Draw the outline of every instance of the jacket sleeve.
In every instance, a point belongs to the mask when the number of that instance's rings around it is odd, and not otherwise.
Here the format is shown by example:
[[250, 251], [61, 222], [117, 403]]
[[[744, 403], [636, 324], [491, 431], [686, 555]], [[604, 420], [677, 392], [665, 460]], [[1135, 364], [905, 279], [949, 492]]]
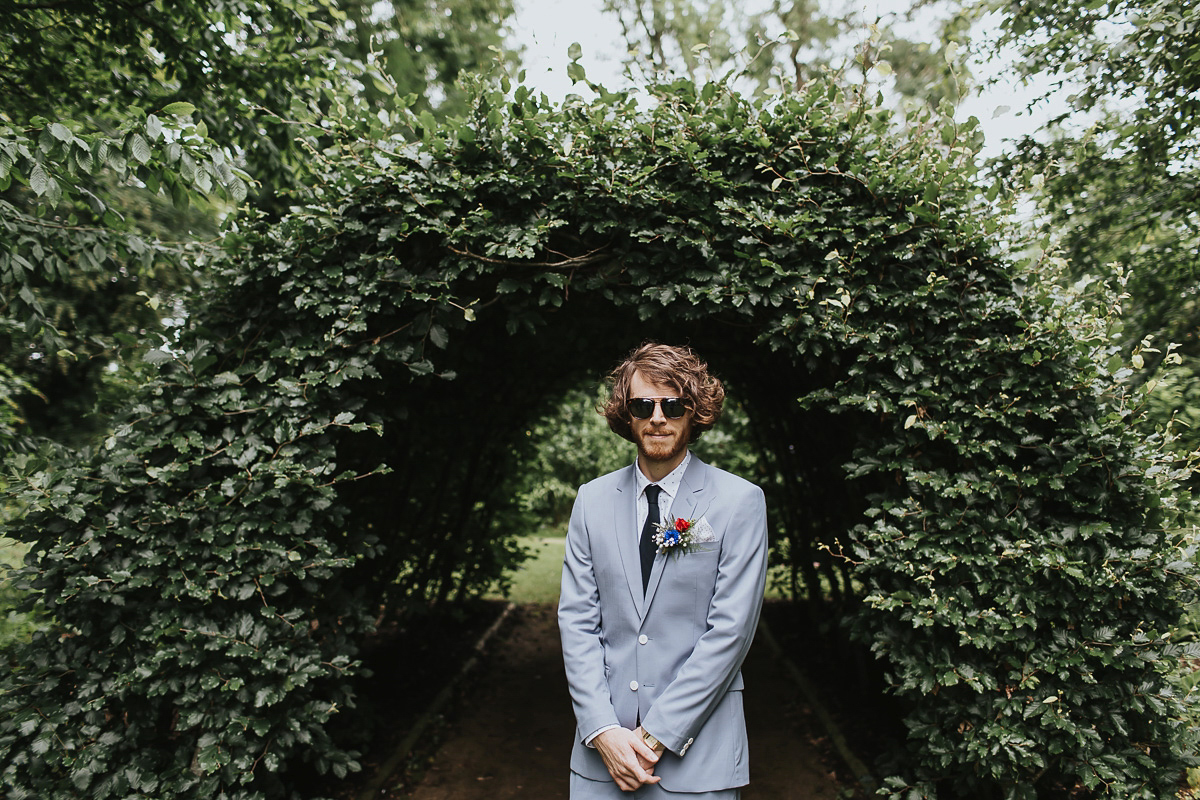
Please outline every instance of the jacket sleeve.
[[673, 752], [681, 755], [725, 694], [738, 672], [751, 644], [758, 623], [766, 581], [767, 539], [765, 498], [760, 488], [749, 484], [749, 490], [737, 501], [722, 541], [714, 593], [708, 611], [708, 626], [670, 684], [664, 688], [642, 721], [643, 727]]
[[591, 544], [584, 513], [586, 485], [580, 488], [569, 523], [562, 576], [558, 618], [565, 670], [577, 724], [577, 735], [581, 741], [587, 741], [594, 733], [607, 726], [619, 726], [605, 675], [598, 588], [592, 561]]

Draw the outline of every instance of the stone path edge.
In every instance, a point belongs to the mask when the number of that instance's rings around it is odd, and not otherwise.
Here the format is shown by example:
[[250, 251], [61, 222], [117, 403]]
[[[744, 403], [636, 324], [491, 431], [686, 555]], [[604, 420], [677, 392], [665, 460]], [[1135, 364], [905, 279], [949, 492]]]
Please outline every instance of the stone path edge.
[[434, 698], [388, 759], [380, 765], [367, 785], [357, 796], [357, 800], [372, 800], [378, 797], [385, 784], [407, 759], [410, 753], [438, 715], [453, 698], [455, 689], [479, 662], [488, 642], [501, 627], [515, 609], [517, 604], [509, 601], [489, 627], [476, 642], [470, 656], [455, 675]]
[[796, 684], [829, 737], [838, 754], [849, 769], [860, 786], [871, 795], [878, 784], [868, 767], [850, 748], [845, 736], [832, 715], [822, 702], [816, 688], [800, 669], [784, 652], [764, 619], [760, 618], [756, 642], [761, 642], [766, 645], [773, 655], [784, 667], [788, 675]]

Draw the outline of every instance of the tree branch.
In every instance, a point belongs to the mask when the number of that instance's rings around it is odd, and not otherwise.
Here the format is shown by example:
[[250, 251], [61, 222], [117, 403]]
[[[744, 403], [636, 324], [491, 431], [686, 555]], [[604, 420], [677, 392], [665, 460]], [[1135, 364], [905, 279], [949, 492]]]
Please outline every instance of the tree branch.
[[576, 269], [606, 260], [607, 245], [595, 249], [583, 255], [577, 256], [567, 256], [557, 253], [564, 256], [562, 260], [557, 262], [543, 261], [529, 261], [493, 258], [473, 253], [468, 250], [461, 250], [447, 244], [447, 249], [456, 254], [467, 257], [487, 263], [511, 266], [543, 267], [554, 269]]

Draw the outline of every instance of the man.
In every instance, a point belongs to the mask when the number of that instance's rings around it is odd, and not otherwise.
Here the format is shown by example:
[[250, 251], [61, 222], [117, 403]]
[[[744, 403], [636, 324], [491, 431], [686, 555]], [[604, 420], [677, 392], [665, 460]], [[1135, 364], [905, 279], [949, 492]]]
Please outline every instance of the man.
[[625, 797], [668, 798], [684, 793], [682, 800], [735, 800], [749, 779], [740, 667], [755, 634], [765, 583], [767, 548], [765, 500], [758, 486], [701, 462], [687, 447], [718, 420], [725, 395], [722, 385], [690, 349], [651, 343], [638, 348], [611, 374], [612, 394], [603, 412], [612, 431], [638, 445], [636, 463], [581, 486], [570, 520], [559, 605], [559, 628], [577, 728], [571, 759], [571, 800]]

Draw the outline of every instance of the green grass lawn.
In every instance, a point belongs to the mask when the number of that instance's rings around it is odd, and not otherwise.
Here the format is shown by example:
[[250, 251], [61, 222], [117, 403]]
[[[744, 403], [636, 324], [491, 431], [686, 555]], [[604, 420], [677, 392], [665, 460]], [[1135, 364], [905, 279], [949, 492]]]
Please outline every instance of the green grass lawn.
[[27, 640], [42, 623], [36, 615], [16, 612], [13, 607], [21, 598], [20, 592], [11, 586], [8, 574], [9, 568], [22, 564], [27, 545], [0, 537], [0, 649], [17, 640]]
[[[506, 599], [519, 603], [542, 603], [557, 604], [565, 546], [565, 535], [550, 536], [537, 534], [518, 538], [519, 545], [531, 553], [531, 557], [512, 573], [511, 586]], [[503, 596], [499, 592], [489, 595], [494, 598]]]

